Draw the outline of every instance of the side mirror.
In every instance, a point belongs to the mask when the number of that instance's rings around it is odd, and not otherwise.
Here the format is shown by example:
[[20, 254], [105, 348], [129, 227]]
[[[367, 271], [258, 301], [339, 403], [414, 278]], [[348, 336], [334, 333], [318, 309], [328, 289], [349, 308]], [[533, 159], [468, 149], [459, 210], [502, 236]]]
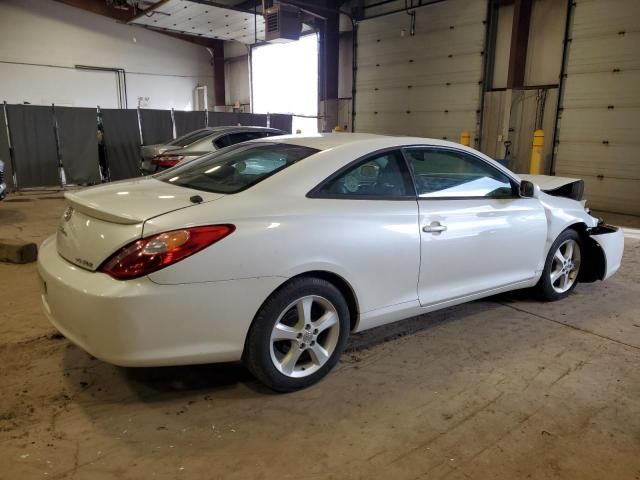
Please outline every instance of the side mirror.
[[525, 198], [530, 198], [534, 197], [535, 187], [533, 183], [529, 181], [525, 180], [522, 180], [519, 187], [519, 196]]

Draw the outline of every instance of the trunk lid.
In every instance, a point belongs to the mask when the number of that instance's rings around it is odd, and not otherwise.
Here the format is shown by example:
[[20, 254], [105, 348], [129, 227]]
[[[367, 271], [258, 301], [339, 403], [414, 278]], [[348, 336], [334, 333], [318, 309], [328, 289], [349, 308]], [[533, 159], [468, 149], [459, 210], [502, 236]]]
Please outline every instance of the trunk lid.
[[68, 261], [85, 269], [95, 270], [112, 254], [125, 245], [141, 237], [143, 226], [145, 221], [163, 214], [198, 205], [189, 199], [198, 194], [206, 203], [224, 197], [220, 194], [209, 193], [176, 186], [148, 177], [131, 181], [117, 182], [72, 193], [65, 193], [68, 206], [63, 215], [57, 233], [57, 252]]

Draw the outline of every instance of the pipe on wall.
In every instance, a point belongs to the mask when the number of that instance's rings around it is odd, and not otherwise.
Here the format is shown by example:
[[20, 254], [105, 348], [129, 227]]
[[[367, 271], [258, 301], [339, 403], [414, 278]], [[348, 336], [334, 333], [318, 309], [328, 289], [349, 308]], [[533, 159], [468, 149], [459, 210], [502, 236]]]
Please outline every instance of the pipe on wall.
[[118, 108], [128, 108], [127, 90], [126, 81], [126, 73], [123, 68], [111, 67], [106, 67], [83, 65], [74, 65], [74, 68], [80, 70], [103, 71], [114, 72], [116, 75], [118, 99]]

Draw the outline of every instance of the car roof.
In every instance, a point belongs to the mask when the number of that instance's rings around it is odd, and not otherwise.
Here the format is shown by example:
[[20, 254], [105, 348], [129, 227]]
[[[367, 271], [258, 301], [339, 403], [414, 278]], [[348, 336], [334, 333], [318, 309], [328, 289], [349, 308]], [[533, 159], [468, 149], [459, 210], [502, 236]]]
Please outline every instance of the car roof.
[[416, 144], [464, 148], [463, 146], [457, 143], [439, 139], [417, 137], [397, 136], [384, 135], [365, 133], [352, 133], [343, 132], [339, 133], [322, 133], [310, 135], [285, 135], [255, 140], [252, 142], [271, 142], [284, 143], [312, 148], [323, 151], [337, 147], [345, 146], [360, 143], [364, 144], [371, 143], [375, 143], [377, 148], [391, 147]]
[[258, 126], [244, 126], [240, 125], [240, 126], [234, 125], [236, 126], [224, 126], [206, 127], [205, 130], [208, 130], [214, 133], [230, 132], [239, 130], [244, 131], [250, 130], [263, 131], [283, 131], [278, 129], [268, 127]]

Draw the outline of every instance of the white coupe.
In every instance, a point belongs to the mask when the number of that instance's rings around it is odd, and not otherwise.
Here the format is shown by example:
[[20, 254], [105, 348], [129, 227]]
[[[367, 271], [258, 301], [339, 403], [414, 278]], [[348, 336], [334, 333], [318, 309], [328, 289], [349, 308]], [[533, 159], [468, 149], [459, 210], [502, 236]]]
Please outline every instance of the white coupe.
[[42, 244], [39, 256], [43, 308], [53, 325], [70, 340], [99, 359], [122, 366], [154, 366], [242, 360], [258, 379], [279, 392], [300, 389], [320, 380], [337, 362], [351, 333], [505, 291], [534, 286], [543, 299], [554, 300], [567, 296], [579, 281], [605, 280], [619, 268], [623, 249], [623, 232], [592, 217], [579, 200], [580, 188], [569, 188], [557, 177], [550, 195], [534, 184], [536, 177], [524, 180], [476, 150], [440, 140], [340, 133], [311, 136], [285, 136], [258, 140], [228, 147], [152, 177], [114, 183], [66, 194], [68, 205], [56, 234]]

